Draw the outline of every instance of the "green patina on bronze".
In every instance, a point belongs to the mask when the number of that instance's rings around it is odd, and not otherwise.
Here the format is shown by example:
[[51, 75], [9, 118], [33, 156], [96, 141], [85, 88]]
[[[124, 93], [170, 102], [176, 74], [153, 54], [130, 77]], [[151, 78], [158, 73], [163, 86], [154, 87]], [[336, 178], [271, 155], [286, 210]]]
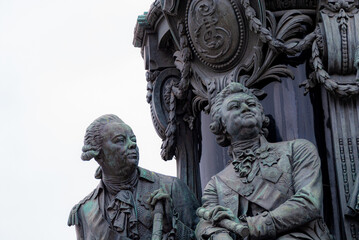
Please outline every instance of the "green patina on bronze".
[[228, 146], [232, 156], [232, 162], [222, 171], [214, 176], [207, 185], [204, 191], [202, 199], [203, 205], [197, 212], [201, 219], [196, 229], [196, 239], [242, 239], [248, 237], [252, 240], [259, 239], [302, 239], [325, 240], [331, 239], [329, 232], [321, 217], [322, 193], [320, 162], [316, 148], [309, 141], [301, 139], [286, 142], [270, 143], [265, 139], [266, 128], [268, 120], [263, 111], [263, 107], [249, 89], [238, 83], [231, 83], [217, 95], [211, 110], [211, 115], [214, 122], [210, 125], [212, 132], [216, 134], [218, 143], [222, 146]]
[[135, 240], [150, 239], [154, 240], [167, 239], [194, 239], [194, 229], [198, 221], [195, 213], [198, 203], [194, 196], [183, 182], [176, 178], [163, 175], [138, 167], [139, 151], [136, 142], [136, 137], [131, 128], [116, 116], [110, 114], [99, 117], [86, 129], [83, 151], [81, 158], [87, 161], [94, 158], [99, 165], [99, 169], [96, 172], [95, 177], [101, 179], [97, 188], [81, 201], [72, 209], [68, 222], [68, 226], [75, 225], [77, 239], [84, 240], [96, 239], [100, 240]]

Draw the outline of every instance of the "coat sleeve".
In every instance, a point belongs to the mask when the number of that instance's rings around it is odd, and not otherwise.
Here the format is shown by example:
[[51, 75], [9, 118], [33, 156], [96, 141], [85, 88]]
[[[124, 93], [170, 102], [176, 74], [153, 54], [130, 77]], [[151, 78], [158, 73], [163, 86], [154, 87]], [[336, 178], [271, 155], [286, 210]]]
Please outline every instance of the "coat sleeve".
[[251, 240], [275, 238], [276, 234], [287, 232], [302, 225], [306, 224], [320, 217], [320, 213], [322, 200], [322, 185], [320, 159], [314, 145], [308, 141], [301, 139], [293, 141], [291, 145], [292, 149], [291, 159], [292, 171], [292, 177], [294, 186], [294, 194], [288, 200], [272, 211], [266, 212], [256, 216], [246, 218], [249, 225]]
[[[217, 233], [222, 233], [224, 232], [229, 233], [229, 231], [223, 228], [219, 227], [214, 227], [211, 222], [204, 220], [205, 219], [200, 219], [200, 220], [195, 231], [196, 236], [198, 240], [207, 239], [211, 239], [211, 235], [212, 236]], [[202, 200], [203, 205], [202, 206], [203, 208], [210, 209], [214, 207], [219, 205], [216, 184], [214, 177], [212, 177], [205, 188], [203, 193]]]
[[174, 210], [173, 217], [174, 221], [172, 221], [175, 229], [176, 229], [176, 235], [177, 239], [194, 239], [194, 230], [198, 222], [198, 218], [195, 213], [199, 205], [197, 200], [193, 194], [189, 189], [185, 183], [176, 178], [174, 178], [171, 189], [171, 196], [173, 203]]

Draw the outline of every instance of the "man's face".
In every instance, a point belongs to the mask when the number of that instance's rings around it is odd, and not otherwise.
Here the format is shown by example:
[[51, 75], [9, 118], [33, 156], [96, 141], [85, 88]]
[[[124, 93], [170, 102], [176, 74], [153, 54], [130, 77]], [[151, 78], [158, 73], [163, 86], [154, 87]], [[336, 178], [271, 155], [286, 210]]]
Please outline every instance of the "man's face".
[[136, 142], [136, 137], [129, 126], [124, 123], [110, 122], [105, 126], [102, 134], [103, 138], [102, 152], [102, 156], [101, 158], [103, 166], [102, 167], [107, 169], [113, 173], [126, 172], [124, 173], [132, 172], [135, 170], [138, 164], [139, 156], [139, 151]]
[[255, 98], [248, 95], [244, 93], [235, 93], [226, 97], [221, 107], [222, 121], [226, 128], [227, 133], [232, 137], [232, 141], [248, 139], [258, 136], [262, 127], [264, 115], [260, 106], [259, 102]]

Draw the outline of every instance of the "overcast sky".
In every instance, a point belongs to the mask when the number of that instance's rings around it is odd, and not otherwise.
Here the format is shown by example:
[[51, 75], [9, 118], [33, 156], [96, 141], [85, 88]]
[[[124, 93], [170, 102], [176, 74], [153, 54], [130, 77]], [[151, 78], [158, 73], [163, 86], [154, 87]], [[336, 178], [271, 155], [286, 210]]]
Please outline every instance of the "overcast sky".
[[175, 161], [165, 162], [160, 158], [160, 149], [161, 141], [155, 132], [151, 120], [149, 106], [146, 101], [146, 85], [144, 65], [139, 49], [132, 47], [133, 32], [137, 17], [150, 7], [152, 0], [134, 0], [130, 1], [110, 0], [0, 0], [0, 145], [1, 161], [0, 188], [1, 192], [0, 209], [0, 239], [18, 240], [22, 239], [53, 240], [75, 239], [75, 228], [67, 226], [67, 218], [72, 207], [94, 189], [98, 182], [93, 176], [97, 166], [95, 161], [85, 162], [80, 159], [85, 129], [94, 119], [104, 114], [113, 113], [117, 115], [130, 125], [137, 137], [140, 154], [140, 165], [151, 170], [171, 175], [175, 175]]

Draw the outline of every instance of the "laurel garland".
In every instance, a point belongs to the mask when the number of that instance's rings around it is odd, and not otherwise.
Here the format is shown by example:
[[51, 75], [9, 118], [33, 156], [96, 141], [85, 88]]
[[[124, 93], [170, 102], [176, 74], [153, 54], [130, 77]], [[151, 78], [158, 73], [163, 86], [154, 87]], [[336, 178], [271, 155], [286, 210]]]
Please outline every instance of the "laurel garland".
[[305, 94], [307, 94], [311, 88], [315, 87], [318, 84], [322, 84], [326, 90], [340, 97], [349, 97], [355, 95], [359, 93], [359, 83], [353, 84], [349, 84], [341, 85], [331, 79], [329, 74], [324, 68], [320, 54], [320, 45], [322, 38], [320, 32], [318, 27], [316, 30], [317, 34], [316, 38], [313, 42], [312, 47], [312, 60], [313, 64], [314, 72], [310, 74], [309, 78], [299, 86], [305, 86]]
[[187, 95], [191, 74], [191, 65], [190, 61], [192, 58], [192, 53], [187, 40], [184, 23], [178, 23], [178, 28], [180, 35], [180, 46], [181, 50], [174, 53], [176, 59], [175, 62], [176, 67], [180, 70], [181, 74], [181, 80], [178, 82], [173, 81], [169, 84], [168, 88], [169, 94], [169, 116], [168, 123], [167, 127], [165, 131], [165, 138], [162, 143], [161, 150], [161, 155], [162, 159], [167, 160], [172, 159], [175, 154], [175, 148], [176, 144], [175, 137], [177, 128], [176, 115], [176, 99], [184, 99]]
[[166, 91], [168, 92], [169, 96], [169, 111], [168, 124], [165, 131], [165, 138], [162, 143], [161, 148], [161, 155], [162, 159], [166, 160], [170, 160], [174, 156], [175, 150], [174, 148], [175, 144], [176, 124], [176, 97], [173, 90], [178, 83], [179, 82], [171, 81], [167, 87], [166, 85]]

